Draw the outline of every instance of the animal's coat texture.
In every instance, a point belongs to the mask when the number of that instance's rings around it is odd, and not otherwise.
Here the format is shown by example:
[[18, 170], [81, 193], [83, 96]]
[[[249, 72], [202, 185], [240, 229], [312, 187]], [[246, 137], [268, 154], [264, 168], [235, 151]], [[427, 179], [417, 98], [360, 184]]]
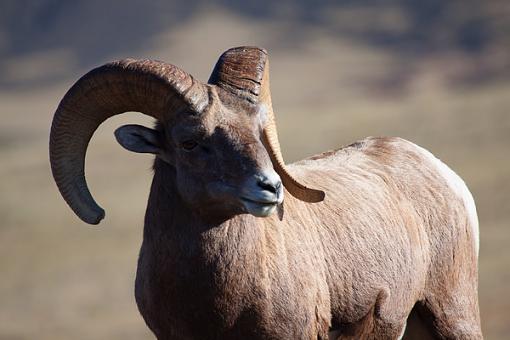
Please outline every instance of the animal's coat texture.
[[289, 169], [297, 176], [328, 193], [324, 202], [311, 205], [286, 196], [284, 217], [281, 222], [275, 215], [262, 220], [249, 215], [240, 215], [219, 224], [204, 225], [176, 197], [172, 172], [164, 162], [156, 161], [136, 284], [137, 300], [142, 314], [153, 331], [162, 339], [237, 339], [241, 338], [284, 339], [326, 339], [329, 327], [341, 330], [342, 338], [398, 339], [416, 302], [441, 337], [447, 339], [481, 339], [478, 309], [475, 233], [464, 201], [472, 198], [459, 196], [437, 168], [435, 161], [414, 144], [398, 138], [369, 138], [345, 148], [293, 164]]
[[[408, 321], [422, 320], [435, 337], [443, 339], [481, 339], [477, 292], [478, 225], [473, 199], [463, 181], [445, 165], [425, 150], [400, 138], [368, 138], [335, 151], [330, 151], [287, 166], [283, 162], [277, 139], [268, 85], [267, 53], [261, 49], [244, 47], [227, 51], [220, 59], [208, 85], [202, 84], [174, 66], [152, 61], [124, 61], [106, 65], [84, 76], [64, 98], [55, 115], [50, 144], [50, 156], [55, 179], [64, 197], [81, 218], [90, 223], [97, 223], [104, 215], [88, 191], [84, 177], [83, 162], [87, 143], [96, 127], [109, 116], [129, 110], [147, 111], [159, 120], [155, 130], [133, 125], [122, 127], [115, 132], [118, 142], [130, 151], [155, 153], [154, 176], [145, 218], [144, 235], [139, 259], [135, 291], [138, 307], [147, 324], [159, 339], [400, 339]], [[282, 205], [282, 183], [286, 188]], [[278, 206], [278, 214], [269, 215]]]

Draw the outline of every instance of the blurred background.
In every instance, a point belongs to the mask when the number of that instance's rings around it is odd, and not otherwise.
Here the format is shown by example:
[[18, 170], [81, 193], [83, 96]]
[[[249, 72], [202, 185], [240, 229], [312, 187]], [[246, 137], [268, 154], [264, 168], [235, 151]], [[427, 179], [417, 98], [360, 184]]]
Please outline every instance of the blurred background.
[[506, 0], [477, 1], [465, 0], [258, 1], [254, 2], [189, 0], [185, 1], [69, 1], [59, 0], [19, 1], [5, 0], [0, 3], [0, 339], [153, 339], [137, 310], [133, 294], [137, 254], [141, 240], [143, 218], [151, 177], [151, 157], [126, 152], [113, 140], [113, 129], [126, 122], [152, 125], [150, 119], [134, 112], [113, 118], [100, 127], [89, 146], [86, 171], [91, 191], [108, 213], [100, 227], [86, 226], [72, 213], [58, 193], [50, 172], [47, 153], [49, 128], [54, 110], [69, 87], [88, 70], [111, 60], [128, 57], [160, 59], [177, 65], [205, 82], [220, 53], [233, 46], [258, 45], [270, 51], [273, 99], [284, 155], [289, 162], [372, 135], [402, 136], [429, 149], [465, 179], [477, 202], [481, 234], [479, 290], [483, 328], [487, 339], [508, 339], [510, 335], [510, 292], [510, 226], [510, 2]]

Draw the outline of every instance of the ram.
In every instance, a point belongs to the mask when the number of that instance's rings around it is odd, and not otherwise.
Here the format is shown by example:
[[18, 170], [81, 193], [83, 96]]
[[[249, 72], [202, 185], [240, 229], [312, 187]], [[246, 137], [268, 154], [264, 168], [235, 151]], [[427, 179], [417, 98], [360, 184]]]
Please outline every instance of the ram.
[[105, 214], [93, 199], [85, 181], [84, 162], [87, 145], [97, 127], [109, 117], [128, 111], [139, 111], [157, 119], [155, 130], [135, 125], [122, 126], [114, 132], [120, 144], [130, 151], [155, 154], [154, 175], [146, 212], [144, 231], [135, 284], [135, 296], [141, 314], [157, 339], [399, 339], [404, 332], [409, 315], [416, 310], [436, 337], [447, 339], [481, 339], [477, 289], [478, 223], [473, 199], [461, 178], [426, 150], [400, 138], [368, 138], [335, 151], [331, 151], [285, 166], [279, 146], [269, 87], [269, 70], [267, 52], [254, 46], [229, 49], [220, 57], [207, 84], [203, 84], [175, 66], [157, 61], [121, 60], [96, 68], [78, 80], [63, 98], [54, 115], [50, 139], [50, 158], [53, 175], [63, 197], [78, 216], [87, 223], [98, 224]]

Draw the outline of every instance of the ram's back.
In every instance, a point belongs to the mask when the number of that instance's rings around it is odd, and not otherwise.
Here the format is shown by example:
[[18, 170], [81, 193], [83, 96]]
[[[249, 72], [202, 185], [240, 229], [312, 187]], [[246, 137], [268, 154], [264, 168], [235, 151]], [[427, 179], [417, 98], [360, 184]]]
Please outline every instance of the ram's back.
[[316, 229], [321, 241], [319, 246], [327, 268], [333, 314], [345, 318], [337, 322], [347, 323], [356, 321], [374, 307], [374, 302], [382, 297], [387, 301], [379, 307], [393, 312], [395, 318], [403, 317], [422, 296], [423, 291], [434, 285], [441, 285], [467, 263], [476, 262], [478, 247], [478, 224], [473, 199], [463, 181], [450, 169], [426, 150], [401, 138], [382, 137], [378, 138], [371, 137], [334, 151], [330, 151], [293, 164], [290, 168], [298, 178], [303, 178], [309, 185], [323, 189], [326, 193], [326, 200], [320, 204], [308, 205], [292, 199], [288, 204], [299, 205], [293, 211], [301, 211], [301, 217], [310, 220], [310, 228]]

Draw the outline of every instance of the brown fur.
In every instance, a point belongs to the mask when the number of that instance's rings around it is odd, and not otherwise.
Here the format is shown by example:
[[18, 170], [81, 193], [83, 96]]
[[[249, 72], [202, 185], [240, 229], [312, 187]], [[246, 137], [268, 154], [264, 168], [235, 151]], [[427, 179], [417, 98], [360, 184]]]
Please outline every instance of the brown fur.
[[130, 151], [157, 154], [152, 186], [145, 219], [144, 237], [139, 260], [135, 293], [141, 315], [159, 339], [400, 339], [410, 313], [412, 321], [424, 319], [434, 336], [445, 339], [481, 339], [477, 294], [477, 224], [474, 203], [463, 182], [445, 166], [416, 145], [398, 138], [368, 138], [336, 151], [330, 151], [286, 167], [280, 152], [269, 89], [269, 69], [266, 51], [255, 47], [238, 47], [226, 51], [220, 58], [208, 84], [202, 84], [175, 66], [161, 62], [126, 60], [107, 64], [90, 72], [79, 80], [64, 97], [55, 114], [50, 140], [50, 158], [55, 179], [63, 196], [80, 218], [95, 225], [104, 217], [104, 211], [96, 204], [87, 188], [84, 175], [84, 158], [89, 139], [99, 124], [111, 115], [134, 110], [145, 112], [158, 120], [157, 130], [135, 125], [122, 126], [115, 133], [117, 141]]
[[140, 256], [136, 284], [136, 297], [141, 312], [149, 326], [160, 339], [327, 339], [329, 328], [341, 331], [340, 339], [398, 339], [413, 307], [419, 303], [439, 338], [448, 339], [481, 339], [477, 297], [477, 261], [463, 203], [448, 187], [443, 179], [412, 143], [396, 138], [370, 138], [332, 153], [290, 165], [290, 172], [328, 193], [323, 203], [309, 204], [297, 200], [286, 193], [284, 217], [281, 221], [274, 215], [264, 219], [240, 214], [221, 222], [207, 223], [176, 196], [175, 169], [157, 159], [145, 224], [144, 239]]

